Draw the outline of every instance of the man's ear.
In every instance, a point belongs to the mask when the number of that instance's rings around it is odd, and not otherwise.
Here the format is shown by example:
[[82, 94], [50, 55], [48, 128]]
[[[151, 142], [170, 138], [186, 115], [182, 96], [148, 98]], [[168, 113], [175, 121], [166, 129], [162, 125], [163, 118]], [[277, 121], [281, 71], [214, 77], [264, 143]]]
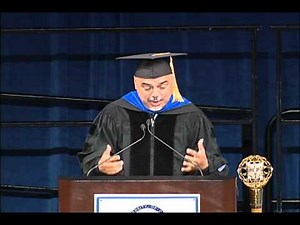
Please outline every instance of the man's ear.
[[135, 77], [133, 77], [134, 86], [137, 91], [137, 84], [138, 86], [137, 82], [138, 83]]

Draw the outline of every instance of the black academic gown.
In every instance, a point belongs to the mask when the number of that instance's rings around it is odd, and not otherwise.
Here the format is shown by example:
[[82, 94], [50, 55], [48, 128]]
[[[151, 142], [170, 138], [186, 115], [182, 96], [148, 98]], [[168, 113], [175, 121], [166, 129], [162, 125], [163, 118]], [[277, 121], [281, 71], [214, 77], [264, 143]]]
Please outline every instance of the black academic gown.
[[[83, 151], [78, 153], [84, 175], [97, 164], [107, 144], [111, 144], [114, 154], [139, 139], [143, 136], [142, 123], [146, 126], [145, 133], [145, 137], [139, 142], [124, 151], [120, 155], [122, 160], [124, 160], [124, 168], [119, 175], [130, 176], [154, 176], [158, 175], [167, 176], [173, 176], [188, 175], [181, 172], [183, 158], [178, 154], [162, 143], [157, 140], [148, 132], [147, 125], [147, 120], [151, 119], [152, 123], [148, 123], [150, 131], [159, 138], [184, 156], [187, 148], [197, 149], [197, 142], [203, 137], [209, 164], [209, 168], [204, 171], [204, 175], [213, 174], [224, 175], [228, 175], [228, 170], [227, 162], [221, 155], [215, 136], [213, 126], [201, 109], [192, 104], [162, 113], [153, 118], [153, 115], [136, 108], [121, 98], [105, 106], [95, 118], [86, 138]], [[91, 171], [89, 175], [104, 175], [96, 168]], [[226, 164], [221, 172], [217, 169]], [[200, 175], [199, 170], [192, 175]]]

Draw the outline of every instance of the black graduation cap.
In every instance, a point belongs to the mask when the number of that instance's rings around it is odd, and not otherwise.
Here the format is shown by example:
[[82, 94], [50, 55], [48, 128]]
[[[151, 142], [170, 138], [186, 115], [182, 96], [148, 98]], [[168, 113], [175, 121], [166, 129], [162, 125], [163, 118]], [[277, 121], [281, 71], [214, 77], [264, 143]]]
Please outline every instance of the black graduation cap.
[[138, 63], [135, 74], [135, 76], [143, 78], [155, 78], [166, 75], [172, 74], [172, 65], [170, 65], [171, 60], [172, 61], [171, 57], [175, 56], [188, 55], [185, 53], [177, 53], [166, 52], [162, 53], [151, 53], [132, 55], [115, 58], [118, 59], [131, 59], [140, 60]]
[[176, 100], [180, 101], [184, 101], [178, 89], [177, 83], [176, 80], [172, 57], [174, 56], [178, 56], [187, 55], [186, 53], [178, 53], [164, 52], [162, 53], [151, 53], [132, 55], [115, 58], [118, 60], [119, 59], [130, 59], [139, 60], [136, 70], [135, 74], [134, 76], [148, 79], [149, 78], [155, 78], [171, 74], [173, 74], [174, 78], [174, 85], [173, 94]]

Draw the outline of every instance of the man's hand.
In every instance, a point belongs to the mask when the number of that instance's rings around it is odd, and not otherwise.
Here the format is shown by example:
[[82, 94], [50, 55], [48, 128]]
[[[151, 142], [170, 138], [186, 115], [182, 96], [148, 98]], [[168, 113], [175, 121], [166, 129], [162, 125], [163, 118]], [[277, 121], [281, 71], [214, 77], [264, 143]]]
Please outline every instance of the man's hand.
[[[198, 166], [201, 170], [203, 170], [207, 168], [209, 166], [205, 151], [205, 149], [203, 145], [203, 141], [205, 141], [201, 138], [198, 142], [198, 151], [194, 150], [190, 148], [187, 148], [185, 158], [186, 159], [183, 163], [183, 165], [181, 169], [181, 171], [187, 173], [191, 173], [196, 171]], [[197, 166], [196, 167], [195, 164], [197, 165]]]
[[113, 156], [111, 159], [111, 153], [112, 149], [110, 145], [107, 145], [106, 149], [102, 155], [98, 163], [99, 165], [98, 167], [101, 172], [104, 173], [108, 175], [113, 175], [119, 173], [123, 168], [124, 161], [120, 159], [120, 157], [119, 155]]

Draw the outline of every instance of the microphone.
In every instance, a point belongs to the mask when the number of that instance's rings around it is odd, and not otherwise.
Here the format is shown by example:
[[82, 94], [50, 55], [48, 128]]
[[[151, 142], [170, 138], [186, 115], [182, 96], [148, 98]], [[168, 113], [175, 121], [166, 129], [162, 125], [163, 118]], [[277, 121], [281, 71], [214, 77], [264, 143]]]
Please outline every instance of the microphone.
[[101, 165], [108, 161], [113, 157], [120, 154], [124, 151], [131, 147], [139, 142], [144, 139], [145, 135], [145, 125], [143, 124], [141, 124], [140, 127], [143, 132], [143, 133], [142, 137], [137, 140], [124, 148], [114, 154], [105, 160], [100, 163], [97, 164], [90, 169], [88, 171], [86, 175], [86, 176], [90, 176], [89, 175], [93, 170], [97, 168]]
[[178, 155], [185, 160], [188, 161], [194, 165], [199, 171], [202, 177], [203, 175], [203, 173], [201, 169], [197, 164], [190, 160], [188, 160], [183, 156], [185, 155], [183, 155], [175, 149], [162, 140], [151, 132], [149, 128], [150, 124], [150, 119], [148, 119], [146, 120], [147, 128], [148, 132], [156, 139], [162, 143]]

